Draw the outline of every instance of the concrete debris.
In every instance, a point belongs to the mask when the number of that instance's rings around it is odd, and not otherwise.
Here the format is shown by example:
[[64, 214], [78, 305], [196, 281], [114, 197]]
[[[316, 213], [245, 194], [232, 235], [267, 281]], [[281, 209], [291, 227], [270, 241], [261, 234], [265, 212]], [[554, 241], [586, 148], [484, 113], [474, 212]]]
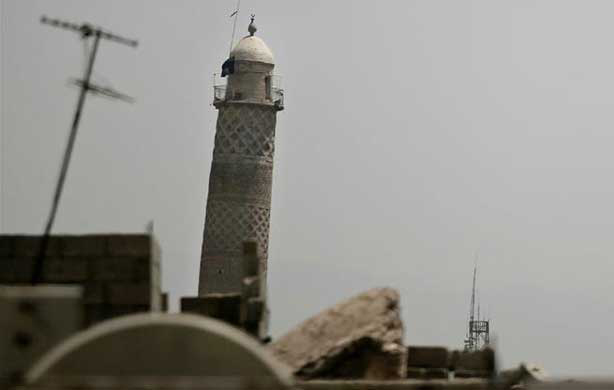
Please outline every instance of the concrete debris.
[[269, 346], [273, 354], [292, 368], [296, 376], [303, 379], [322, 378], [370, 379], [400, 379], [405, 377], [406, 365], [406, 349], [403, 345], [403, 326], [400, 315], [399, 294], [392, 288], [375, 288], [347, 300], [308, 319]]
[[544, 369], [540, 366], [533, 364], [521, 363], [519, 367], [512, 369], [502, 371], [500, 375], [506, 388], [524, 388], [527, 384], [546, 381], [548, 377]]

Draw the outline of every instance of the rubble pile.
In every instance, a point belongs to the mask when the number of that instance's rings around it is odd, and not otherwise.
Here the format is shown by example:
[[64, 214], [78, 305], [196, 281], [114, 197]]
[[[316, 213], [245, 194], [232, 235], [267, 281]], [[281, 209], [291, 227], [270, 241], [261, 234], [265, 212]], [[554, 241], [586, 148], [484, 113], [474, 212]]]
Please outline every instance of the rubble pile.
[[403, 326], [400, 315], [399, 295], [395, 290], [388, 288], [375, 288], [351, 298], [310, 318], [270, 345], [270, 349], [277, 358], [290, 366], [296, 376], [303, 379], [322, 378], [375, 379], [400, 379], [405, 377], [406, 363], [406, 349], [403, 345]]

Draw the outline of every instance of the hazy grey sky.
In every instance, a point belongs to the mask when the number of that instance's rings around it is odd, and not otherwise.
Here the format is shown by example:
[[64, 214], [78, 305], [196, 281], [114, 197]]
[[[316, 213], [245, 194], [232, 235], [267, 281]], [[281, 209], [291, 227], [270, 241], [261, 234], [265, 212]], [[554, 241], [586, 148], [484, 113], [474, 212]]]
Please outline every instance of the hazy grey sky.
[[[401, 292], [407, 343], [461, 346], [465, 332], [474, 254], [479, 251], [479, 289], [482, 311], [490, 316], [505, 367], [524, 361], [539, 362], [555, 375], [612, 375], [611, 352], [614, 348], [612, 288], [614, 271], [614, 181], [610, 179], [614, 158], [614, 55], [612, 49], [614, 2], [549, 0], [479, 1], [281, 1], [243, 0], [237, 36], [245, 35], [249, 13], [255, 13], [258, 33], [273, 50], [286, 93], [286, 109], [278, 115], [269, 265], [269, 285], [273, 336], [278, 336], [308, 316], [344, 298], [374, 286], [393, 286]], [[95, 23], [141, 42], [137, 50], [103, 41], [96, 66], [97, 79], [139, 99], [134, 105], [93, 97], [88, 99], [55, 230], [69, 233], [142, 231], [151, 219], [163, 250], [163, 284], [175, 302], [181, 295], [196, 295], [206, 196], [217, 112], [212, 105], [212, 77], [228, 53], [234, 1], [67, 1], [1, 0], [2, 109], [0, 230], [4, 233], [40, 233], [46, 217], [77, 95], [66, 81], [81, 74], [84, 60], [82, 45], [74, 34], [39, 24], [40, 15]]]

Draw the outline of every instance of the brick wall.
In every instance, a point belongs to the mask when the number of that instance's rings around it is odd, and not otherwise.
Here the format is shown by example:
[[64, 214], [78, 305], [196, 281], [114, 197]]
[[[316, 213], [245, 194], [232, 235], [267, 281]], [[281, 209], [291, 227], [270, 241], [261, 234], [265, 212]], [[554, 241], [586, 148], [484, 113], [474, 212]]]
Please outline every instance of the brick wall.
[[[60, 235], [50, 237], [43, 270], [42, 283], [51, 284], [75, 284], [82, 285], [84, 289], [84, 303], [85, 325], [87, 326], [105, 319], [131, 313], [149, 311], [158, 311], [162, 309], [162, 296], [160, 288], [160, 247], [152, 236], [145, 234], [97, 234], [80, 236]], [[20, 285], [29, 283], [41, 240], [40, 236], [10, 235], [0, 235], [0, 285]]]

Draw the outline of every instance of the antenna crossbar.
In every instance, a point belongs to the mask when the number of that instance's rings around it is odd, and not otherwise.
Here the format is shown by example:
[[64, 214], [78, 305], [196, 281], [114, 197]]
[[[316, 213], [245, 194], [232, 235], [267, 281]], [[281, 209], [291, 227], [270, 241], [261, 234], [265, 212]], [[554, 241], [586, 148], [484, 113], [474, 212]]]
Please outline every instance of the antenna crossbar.
[[135, 48], [138, 44], [138, 41], [126, 38], [120, 36], [106, 31], [98, 27], [95, 27], [87, 23], [77, 24], [56, 19], [54, 19], [43, 16], [41, 19], [41, 23], [56, 27], [73, 31], [79, 33], [84, 38], [94, 35], [98, 36], [103, 39], [105, 39], [130, 46]]

